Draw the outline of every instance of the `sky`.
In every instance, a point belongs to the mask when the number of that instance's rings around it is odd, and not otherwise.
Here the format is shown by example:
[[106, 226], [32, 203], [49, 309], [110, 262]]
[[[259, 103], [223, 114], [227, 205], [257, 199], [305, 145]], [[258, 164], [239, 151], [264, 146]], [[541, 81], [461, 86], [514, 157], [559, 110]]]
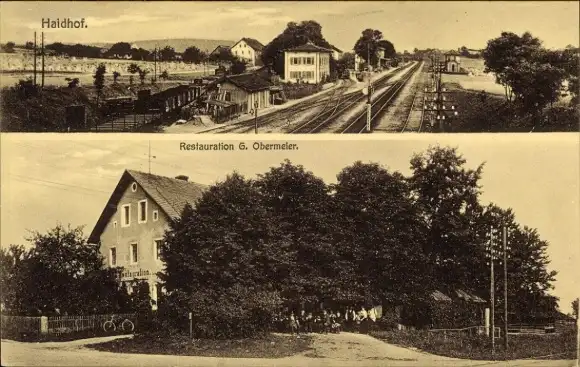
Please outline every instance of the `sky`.
[[47, 43], [58, 41], [63, 42], [95, 43], [172, 38], [204, 38], [236, 41], [242, 37], [253, 37], [266, 44], [283, 31], [289, 21], [317, 20], [321, 25], [324, 37], [331, 43], [344, 50], [350, 50], [364, 29], [371, 28], [381, 30], [385, 39], [392, 41], [398, 51], [429, 48], [456, 49], [464, 45], [469, 48], [482, 49], [488, 40], [499, 36], [502, 31], [511, 31], [520, 34], [527, 31], [540, 38], [548, 48], [562, 48], [569, 44], [579, 46], [579, 3], [575, 1], [562, 2], [528, 1], [493, 2], [391, 1], [364, 2], [360, 1], [294, 2], [109, 2], [43, 2], [0, 2], [2, 21], [0, 27], [0, 40], [21, 43], [33, 39], [33, 31], [41, 31], [42, 18], [70, 18], [77, 21], [84, 17], [88, 26], [84, 29], [44, 29]]
[[[561, 298], [560, 307], [563, 312], [571, 312], [571, 300], [580, 296], [577, 282], [580, 257], [579, 209], [580, 177], [579, 142], [577, 134], [513, 134], [454, 135], [405, 136], [379, 139], [372, 137], [356, 140], [337, 137], [311, 137], [296, 141], [299, 150], [282, 152], [235, 151], [213, 152], [179, 151], [180, 142], [225, 142], [231, 138], [193, 137], [154, 136], [150, 142], [138, 135], [42, 135], [2, 134], [1, 139], [1, 245], [24, 244], [31, 230], [44, 232], [58, 223], [75, 226], [84, 225], [87, 237], [125, 169], [149, 171], [149, 143], [151, 148], [151, 173], [173, 177], [182, 174], [189, 176], [191, 181], [209, 185], [221, 180], [235, 170], [252, 179], [287, 158], [296, 164], [300, 164], [329, 183], [336, 182], [336, 175], [343, 168], [357, 161], [376, 162], [406, 175], [410, 174], [410, 158], [415, 153], [425, 151], [430, 145], [455, 146], [467, 160], [467, 166], [472, 169], [485, 162], [482, 184], [482, 203], [492, 202], [504, 208], [513, 207], [518, 223], [538, 229], [541, 237], [549, 242], [548, 255], [552, 261], [548, 269], [559, 271], [553, 294]], [[241, 138], [233, 137], [231, 142], [237, 145]], [[242, 139], [249, 146], [255, 139]]]

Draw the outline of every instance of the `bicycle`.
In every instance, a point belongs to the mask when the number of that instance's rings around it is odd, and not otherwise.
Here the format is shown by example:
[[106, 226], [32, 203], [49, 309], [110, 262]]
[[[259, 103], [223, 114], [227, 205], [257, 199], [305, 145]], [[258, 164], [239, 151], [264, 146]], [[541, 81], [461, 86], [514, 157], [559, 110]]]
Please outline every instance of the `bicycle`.
[[110, 320], [105, 321], [103, 324], [103, 330], [106, 332], [112, 332], [116, 331], [119, 326], [121, 331], [126, 331], [130, 332], [134, 331], [135, 327], [133, 322], [126, 318], [122, 322], [120, 317], [113, 315]]

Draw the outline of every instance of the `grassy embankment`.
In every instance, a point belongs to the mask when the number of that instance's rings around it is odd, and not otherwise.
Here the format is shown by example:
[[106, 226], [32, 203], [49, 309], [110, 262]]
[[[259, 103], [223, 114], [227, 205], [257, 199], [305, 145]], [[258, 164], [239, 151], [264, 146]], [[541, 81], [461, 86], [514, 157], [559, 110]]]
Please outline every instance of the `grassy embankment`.
[[554, 359], [563, 360], [576, 358], [576, 335], [574, 330], [568, 330], [561, 333], [532, 335], [509, 335], [507, 354], [503, 350], [503, 339], [496, 340], [496, 350], [495, 357], [491, 358], [491, 340], [484, 336], [447, 335], [437, 334], [426, 331], [370, 331], [370, 335], [386, 342], [404, 347], [411, 347], [433, 354], [450, 357], [477, 360], [488, 360], [492, 359], [503, 360], [528, 359]]
[[196, 339], [191, 340], [187, 337], [160, 337], [156, 338], [151, 336], [139, 335], [129, 339], [119, 339], [104, 343], [91, 345], [88, 347], [102, 351], [124, 353], [178, 355], [235, 358], [280, 358], [294, 355], [310, 350], [311, 338], [302, 334], [299, 338], [289, 335], [268, 334], [257, 338], [225, 340]]

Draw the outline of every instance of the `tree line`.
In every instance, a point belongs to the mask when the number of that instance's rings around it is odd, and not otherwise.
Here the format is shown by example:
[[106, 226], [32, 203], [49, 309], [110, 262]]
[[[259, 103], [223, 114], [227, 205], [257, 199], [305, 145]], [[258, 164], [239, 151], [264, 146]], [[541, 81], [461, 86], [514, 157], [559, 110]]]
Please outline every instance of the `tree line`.
[[[246, 335], [266, 329], [275, 312], [303, 307], [372, 305], [399, 306], [407, 310], [405, 323], [426, 327], [433, 321], [431, 293], [436, 290], [452, 295], [458, 288], [489, 300], [490, 274], [486, 259], [487, 234], [492, 226], [499, 228], [502, 224], [509, 228], [511, 247], [508, 269], [508, 295], [512, 322], [557, 315], [557, 299], [549, 294], [556, 272], [548, 270], [547, 244], [534, 229], [518, 224], [512, 211], [493, 204], [485, 205], [480, 202], [482, 165], [474, 169], [467, 168], [465, 159], [453, 148], [433, 147], [411, 159], [412, 174], [408, 177], [374, 163], [355, 162], [337, 174], [337, 184], [328, 184], [301, 166], [287, 161], [254, 179], [248, 179], [235, 172], [208, 189], [194, 207], [189, 206], [167, 232], [161, 254], [165, 267], [159, 276], [168, 293], [160, 302], [160, 317], [167, 329], [183, 330], [183, 323], [189, 312], [194, 313], [196, 333], [212, 337], [223, 335]], [[502, 305], [502, 274], [496, 274], [496, 305]]]
[[[410, 162], [411, 174], [407, 176], [374, 163], [356, 162], [339, 171], [336, 184], [328, 184], [302, 166], [286, 161], [253, 179], [248, 179], [235, 172], [209, 188], [194, 206], [186, 206], [180, 218], [166, 231], [161, 252], [164, 268], [158, 276], [167, 295], [159, 295], [158, 325], [163, 331], [188, 332], [187, 314], [193, 313], [195, 333], [206, 337], [249, 336], [266, 330], [278, 311], [302, 307], [370, 306], [378, 305], [403, 307], [404, 323], [421, 327], [429, 326], [438, 315], [431, 294], [436, 290], [448, 295], [459, 289], [489, 300], [490, 275], [486, 252], [490, 227], [506, 226], [509, 231], [508, 291], [510, 323], [557, 316], [557, 299], [549, 294], [556, 272], [548, 270], [547, 242], [541, 238], [537, 230], [517, 223], [513, 210], [480, 203], [482, 165], [468, 169], [465, 159], [453, 148], [433, 147], [413, 156]], [[54, 313], [56, 309], [69, 314], [105, 313], [148, 308], [148, 286], [130, 295], [120, 283], [121, 268], [107, 268], [97, 245], [88, 244], [81, 228], [66, 228], [59, 225], [45, 234], [33, 233], [28, 251], [22, 245], [0, 249], [0, 282], [2, 307], [16, 314], [33, 315]], [[496, 274], [496, 306], [502, 305], [503, 274]]]

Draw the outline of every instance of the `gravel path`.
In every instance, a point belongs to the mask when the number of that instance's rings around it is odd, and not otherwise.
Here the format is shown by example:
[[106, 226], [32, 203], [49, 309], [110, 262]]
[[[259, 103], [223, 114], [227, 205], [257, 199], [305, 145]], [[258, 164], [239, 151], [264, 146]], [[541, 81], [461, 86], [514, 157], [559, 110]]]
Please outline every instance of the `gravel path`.
[[109, 341], [115, 337], [89, 339], [70, 342], [50, 343], [26, 343], [2, 340], [1, 345], [1, 366], [129, 366], [142, 367], [165, 366], [179, 366], [262, 367], [284, 367], [307, 366], [311, 367], [374, 366], [411, 366], [422, 367], [427, 366], [458, 367], [493, 366], [520, 367], [572, 367], [575, 361], [525, 361], [493, 362], [462, 360], [437, 356], [388, 344], [367, 335], [350, 333], [314, 335], [312, 350], [290, 357], [275, 359], [241, 358], [222, 358], [187, 356], [128, 354], [103, 352], [85, 347], [85, 345]]

